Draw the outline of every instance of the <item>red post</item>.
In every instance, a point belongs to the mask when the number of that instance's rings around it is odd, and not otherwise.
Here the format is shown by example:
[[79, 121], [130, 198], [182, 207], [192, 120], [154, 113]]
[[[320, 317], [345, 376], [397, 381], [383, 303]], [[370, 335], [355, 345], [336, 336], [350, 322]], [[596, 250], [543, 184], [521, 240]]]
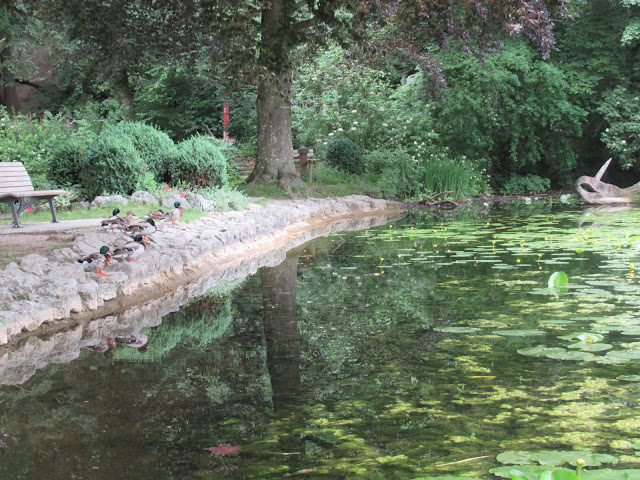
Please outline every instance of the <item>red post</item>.
[[229, 122], [229, 104], [224, 102], [223, 107], [223, 137], [225, 141], [225, 142], [229, 143], [230, 141], [229, 135], [227, 131], [227, 129]]

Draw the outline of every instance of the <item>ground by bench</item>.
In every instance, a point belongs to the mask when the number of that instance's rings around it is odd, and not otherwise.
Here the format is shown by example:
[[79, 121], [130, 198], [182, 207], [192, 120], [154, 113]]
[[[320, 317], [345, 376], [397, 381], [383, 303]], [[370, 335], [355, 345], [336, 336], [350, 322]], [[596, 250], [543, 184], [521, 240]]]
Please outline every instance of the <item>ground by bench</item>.
[[21, 162], [0, 162], [0, 201], [8, 204], [12, 214], [14, 227], [21, 227], [19, 220], [21, 213], [36, 202], [40, 200], [47, 200], [49, 204], [52, 216], [52, 223], [58, 223], [54, 205], [53, 204], [53, 198], [59, 195], [66, 193], [64, 190], [47, 190], [35, 191], [30, 178], [24, 166]]

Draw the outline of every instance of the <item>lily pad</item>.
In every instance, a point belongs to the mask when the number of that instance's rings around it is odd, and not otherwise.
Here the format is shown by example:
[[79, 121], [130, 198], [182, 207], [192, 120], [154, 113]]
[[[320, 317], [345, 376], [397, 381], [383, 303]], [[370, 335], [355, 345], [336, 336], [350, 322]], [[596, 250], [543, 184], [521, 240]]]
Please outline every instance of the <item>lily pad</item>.
[[560, 336], [558, 338], [571, 341], [575, 341], [577, 340], [581, 342], [588, 343], [594, 343], [602, 341], [605, 337], [602, 335], [597, 333], [585, 332], [580, 332], [574, 333], [568, 335]]
[[626, 350], [624, 351], [613, 351], [606, 353], [607, 357], [610, 357], [618, 359], [633, 360], [640, 360], [640, 350]]
[[557, 289], [561, 287], [566, 287], [568, 284], [568, 278], [565, 272], [559, 271], [553, 273], [548, 280], [548, 284], [549, 288], [553, 289]]
[[603, 463], [616, 463], [619, 458], [606, 454], [600, 454], [583, 451], [544, 451], [533, 454], [531, 457], [532, 460], [542, 465], [556, 466], [567, 463], [575, 466], [577, 458], [585, 461], [585, 466], [599, 466]]
[[581, 351], [577, 351], [568, 351], [559, 353], [555, 353], [546, 355], [548, 359], [549, 358], [559, 360], [583, 360], [588, 357], [589, 357], [593, 354], [589, 354], [591, 353]]
[[546, 334], [546, 332], [537, 330], [519, 330], [513, 329], [515, 330], [496, 330], [491, 332], [498, 335], [507, 336], [523, 337], [536, 336], [541, 336]]
[[480, 328], [472, 327], [458, 327], [452, 326], [454, 327], [444, 327], [434, 328], [434, 330], [445, 333], [470, 333], [475, 332], [481, 330]]
[[565, 352], [566, 350], [560, 347], [550, 347], [539, 345], [541, 346], [530, 347], [528, 348], [518, 349], [517, 352], [523, 355], [530, 356], [544, 356], [555, 353]]
[[614, 347], [612, 345], [603, 343], [594, 343], [592, 344], [579, 342], [574, 344], [568, 345], [568, 348], [580, 350], [586, 352], [599, 352], [609, 350]]
[[534, 464], [530, 457], [536, 452], [524, 451], [506, 451], [502, 452], [496, 456], [496, 460], [501, 463], [509, 465], [525, 465]]

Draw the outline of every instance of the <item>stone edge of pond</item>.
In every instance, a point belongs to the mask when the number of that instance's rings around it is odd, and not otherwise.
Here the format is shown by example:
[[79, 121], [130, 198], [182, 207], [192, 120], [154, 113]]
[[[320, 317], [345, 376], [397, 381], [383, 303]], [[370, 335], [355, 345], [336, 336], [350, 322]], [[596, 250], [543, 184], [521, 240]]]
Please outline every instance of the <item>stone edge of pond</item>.
[[131, 307], [169, 292], [180, 285], [204, 275], [218, 262], [276, 247], [303, 232], [311, 230], [331, 221], [365, 215], [399, 213], [405, 210], [404, 204], [355, 195], [346, 197], [321, 199], [271, 200], [264, 206], [253, 203], [242, 211], [218, 212], [193, 222], [175, 226], [164, 224], [153, 235], [149, 250], [135, 262], [115, 262], [107, 271], [110, 275], [102, 277], [91, 268], [76, 263], [78, 257], [99, 250], [102, 245], [117, 246], [129, 240], [123, 234], [111, 234], [98, 226], [78, 233], [71, 247], [57, 250], [47, 257], [35, 254], [27, 255], [0, 271], [0, 345], [8, 344], [29, 332], [37, 332], [45, 327], [70, 318], [93, 318]]

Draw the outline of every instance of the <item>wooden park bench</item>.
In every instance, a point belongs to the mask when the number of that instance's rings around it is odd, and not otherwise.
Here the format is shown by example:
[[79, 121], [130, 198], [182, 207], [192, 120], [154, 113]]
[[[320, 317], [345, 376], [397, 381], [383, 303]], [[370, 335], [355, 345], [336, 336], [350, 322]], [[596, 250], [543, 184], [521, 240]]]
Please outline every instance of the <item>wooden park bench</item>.
[[66, 193], [64, 190], [57, 190], [35, 191], [30, 178], [24, 166], [21, 162], [0, 162], [0, 202], [4, 202], [9, 205], [13, 218], [13, 226], [19, 228], [22, 226], [19, 221], [19, 217], [22, 212], [39, 200], [47, 200], [49, 204], [52, 216], [52, 223], [58, 223], [54, 205], [52, 199], [57, 196]]

